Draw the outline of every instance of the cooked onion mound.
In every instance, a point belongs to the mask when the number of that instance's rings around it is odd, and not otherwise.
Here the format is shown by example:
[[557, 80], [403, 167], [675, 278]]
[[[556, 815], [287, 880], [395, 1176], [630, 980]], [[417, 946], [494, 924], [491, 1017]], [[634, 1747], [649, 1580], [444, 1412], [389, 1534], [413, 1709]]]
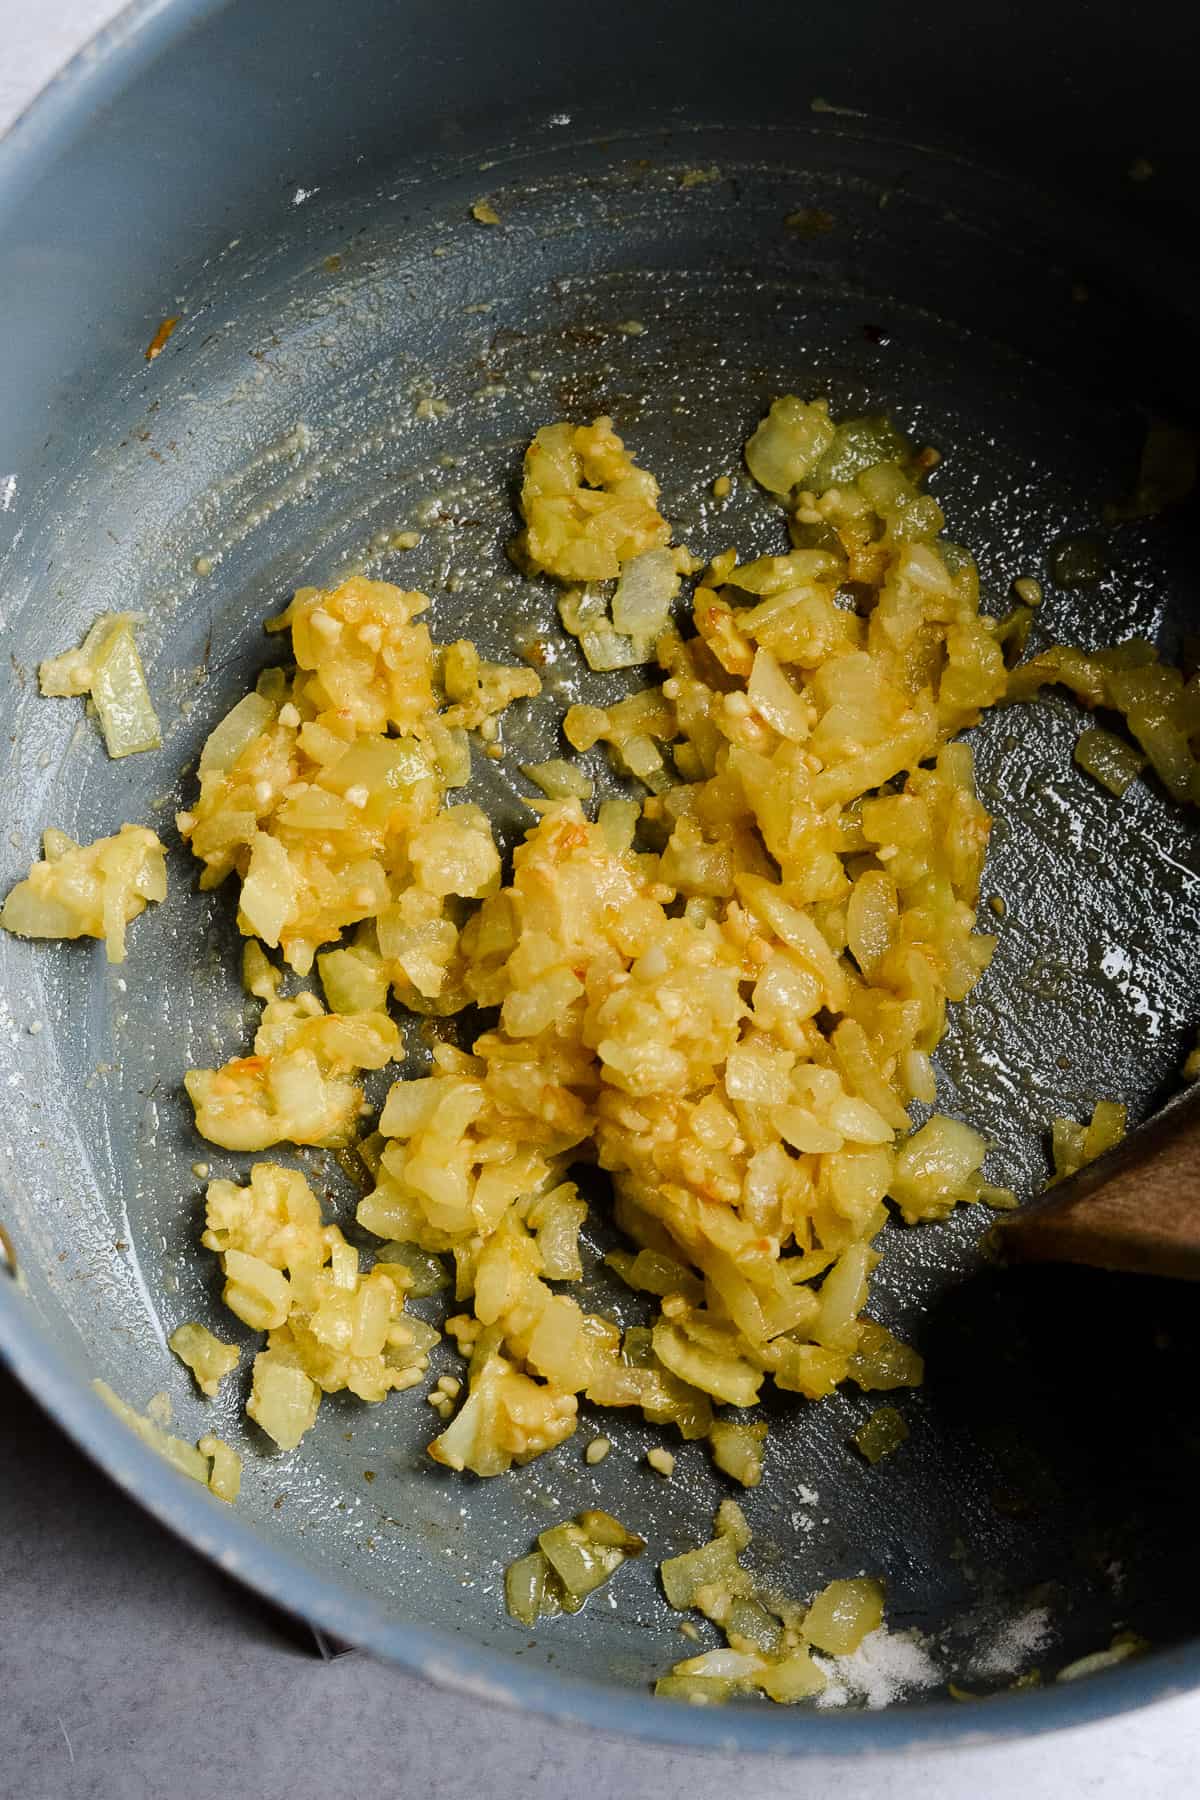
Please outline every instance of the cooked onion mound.
[[[201, 1131], [229, 1147], [349, 1142], [359, 1110], [354, 1072], [389, 1060], [388, 992], [407, 1008], [444, 1015], [474, 1004], [492, 1016], [468, 1052], [438, 1041], [429, 1076], [394, 1083], [375, 1132], [357, 1146], [376, 1183], [358, 1207], [358, 1222], [387, 1241], [387, 1281], [401, 1294], [403, 1256], [453, 1255], [459, 1311], [447, 1323], [470, 1367], [463, 1403], [429, 1450], [443, 1464], [489, 1476], [551, 1448], [575, 1430], [579, 1395], [705, 1436], [716, 1405], [753, 1406], [767, 1382], [817, 1400], [848, 1379], [875, 1390], [919, 1382], [921, 1359], [863, 1311], [889, 1200], [909, 1223], [944, 1218], [958, 1202], [1010, 1199], [983, 1179], [984, 1138], [937, 1112], [910, 1136], [909, 1105], [936, 1101], [931, 1051], [990, 958], [993, 940], [974, 929], [988, 827], [961, 732], [1006, 694], [1009, 622], [980, 617], [977, 573], [965, 551], [941, 542], [941, 510], [919, 486], [919, 463], [885, 420], [831, 421], [825, 404], [778, 401], [747, 447], [751, 472], [784, 502], [793, 549], [740, 565], [733, 550], [716, 558], [693, 588], [690, 631], [677, 630], [665, 608], [691, 558], [669, 544], [654, 478], [637, 468], [607, 421], [542, 430], [527, 454], [519, 555], [569, 588], [575, 614], [636, 641], [653, 628], [661, 681], [611, 708], [573, 706], [563, 724], [573, 749], [603, 745], [646, 796], [603, 803], [592, 820], [556, 764], [554, 782], [504, 884], [486, 817], [446, 797], [470, 772], [464, 730], [495, 737], [502, 707], [538, 686], [530, 672], [482, 665], [469, 644], [438, 652], [418, 619], [425, 597], [356, 578], [330, 593], [303, 590], [277, 625], [291, 627], [297, 673], [271, 672], [215, 732], [201, 761], [201, 798], [179, 822], [212, 885], [234, 871], [242, 881], [239, 923], [304, 974], [316, 963], [330, 1005], [276, 998], [277, 971], [257, 952], [246, 979], [267, 1005], [253, 1056], [187, 1078]], [[622, 1279], [660, 1301], [654, 1326], [622, 1329], [572, 1298], [586, 1211], [569, 1171], [589, 1159], [611, 1174], [616, 1218], [632, 1247], [608, 1259]], [[289, 1339], [277, 1373], [293, 1443], [311, 1420], [327, 1342], [311, 1322], [323, 1277], [311, 1273], [292, 1297], [263, 1292], [264, 1325]], [[718, 1462], [746, 1481], [760, 1478], [762, 1445], [732, 1447], [717, 1431]], [[273, 1271], [297, 1287], [286, 1244]]]

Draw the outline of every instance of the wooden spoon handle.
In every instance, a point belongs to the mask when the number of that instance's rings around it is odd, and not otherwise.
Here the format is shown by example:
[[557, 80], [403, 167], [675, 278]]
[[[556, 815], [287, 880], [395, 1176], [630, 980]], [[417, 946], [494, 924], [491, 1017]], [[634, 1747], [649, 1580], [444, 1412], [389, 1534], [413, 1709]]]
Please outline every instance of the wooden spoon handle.
[[1078, 1263], [1105, 1269], [1200, 1280], [1200, 1083], [1185, 1091], [1114, 1150], [1002, 1224], [997, 1237], [1003, 1254], [1012, 1260]]

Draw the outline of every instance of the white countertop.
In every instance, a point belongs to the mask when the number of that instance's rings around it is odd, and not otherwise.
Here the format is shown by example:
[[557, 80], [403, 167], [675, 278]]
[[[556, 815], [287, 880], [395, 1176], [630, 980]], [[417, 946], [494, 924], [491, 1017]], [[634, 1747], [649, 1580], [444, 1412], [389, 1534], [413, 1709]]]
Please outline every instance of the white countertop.
[[[629, 1800], [643, 1794], [713, 1800], [746, 1791], [758, 1800], [836, 1793], [839, 1800], [1128, 1800], [1166, 1800], [1194, 1792], [1200, 1757], [1200, 1693], [1114, 1722], [1022, 1745], [857, 1762], [748, 1760], [664, 1752], [502, 1711], [441, 1692], [358, 1655], [323, 1664], [289, 1643], [254, 1602], [141, 1514], [83, 1460], [0, 1373], [0, 1414], [6, 1426], [0, 1469], [0, 1703], [4, 1719], [1, 1794], [32, 1800], [337, 1800], [350, 1795], [455, 1800], [482, 1788], [499, 1800], [561, 1800], [586, 1788], [594, 1800]], [[69, 56], [120, 9], [110, 0], [0, 0], [0, 131]]]

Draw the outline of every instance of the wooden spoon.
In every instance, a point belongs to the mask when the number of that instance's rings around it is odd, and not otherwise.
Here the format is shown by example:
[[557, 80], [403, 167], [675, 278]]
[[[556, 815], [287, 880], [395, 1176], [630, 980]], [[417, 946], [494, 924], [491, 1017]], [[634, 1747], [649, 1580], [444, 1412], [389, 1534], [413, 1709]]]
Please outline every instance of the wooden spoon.
[[1012, 1261], [1069, 1262], [1107, 1269], [1200, 1281], [1200, 1081], [1184, 1091], [1115, 1148], [998, 1226], [997, 1241], [1002, 1254]]

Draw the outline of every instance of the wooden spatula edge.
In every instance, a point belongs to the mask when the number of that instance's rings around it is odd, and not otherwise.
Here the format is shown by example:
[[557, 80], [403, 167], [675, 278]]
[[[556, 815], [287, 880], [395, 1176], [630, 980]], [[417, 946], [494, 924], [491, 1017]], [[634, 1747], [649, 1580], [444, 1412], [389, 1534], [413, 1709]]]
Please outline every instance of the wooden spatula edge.
[[1200, 1086], [1199, 1082], [1181, 1093], [1112, 1151], [999, 1224], [994, 1238], [1001, 1255], [1009, 1261], [1069, 1262], [1105, 1269], [1200, 1281]]

